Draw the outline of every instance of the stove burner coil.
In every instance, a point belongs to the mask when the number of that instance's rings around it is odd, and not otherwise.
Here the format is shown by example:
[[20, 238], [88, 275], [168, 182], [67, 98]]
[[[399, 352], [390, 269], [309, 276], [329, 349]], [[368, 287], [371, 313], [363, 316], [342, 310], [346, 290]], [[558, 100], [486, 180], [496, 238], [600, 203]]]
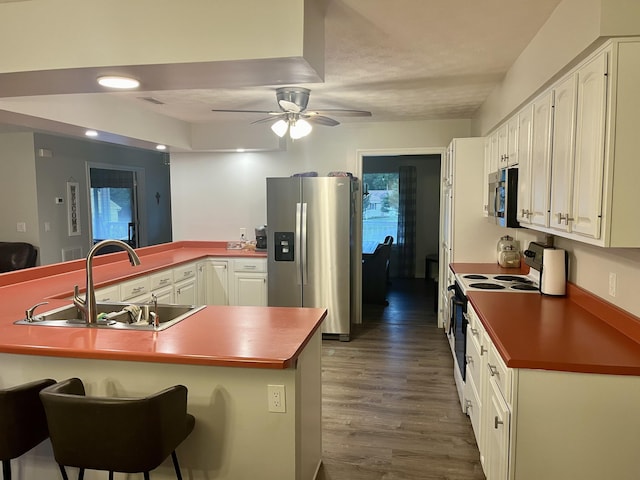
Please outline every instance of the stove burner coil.
[[513, 285], [509, 288], [516, 290], [535, 291], [539, 290], [538, 289], [538, 287], [528, 283], [519, 283], [517, 284]]
[[534, 283], [531, 280], [521, 277], [509, 275], [497, 275], [493, 277], [493, 279], [499, 281], [517, 282], [521, 283], [528, 284]]
[[505, 286], [493, 283], [481, 282], [477, 283], [473, 283], [469, 285], [469, 287], [474, 288], [488, 290], [498, 290], [505, 289]]
[[474, 280], [484, 280], [488, 279], [488, 277], [483, 275], [477, 274], [467, 274], [469, 275], [464, 275], [463, 278]]

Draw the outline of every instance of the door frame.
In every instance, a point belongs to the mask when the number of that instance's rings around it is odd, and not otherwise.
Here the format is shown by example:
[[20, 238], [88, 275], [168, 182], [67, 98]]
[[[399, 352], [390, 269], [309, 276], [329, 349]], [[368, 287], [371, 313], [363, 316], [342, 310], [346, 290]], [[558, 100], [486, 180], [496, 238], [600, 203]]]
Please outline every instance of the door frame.
[[[355, 246], [354, 251], [354, 259], [352, 265], [352, 271], [356, 274], [353, 280], [354, 298], [358, 300], [353, 302], [352, 309], [352, 322], [358, 324], [362, 324], [362, 212], [362, 195], [358, 195], [355, 203], [357, 222], [355, 222], [354, 241]], [[442, 147], [416, 147], [394, 148], [372, 149], [356, 149], [356, 165], [355, 174], [359, 179], [363, 179], [363, 165], [364, 157], [371, 156], [387, 156], [418, 155], [440, 155], [441, 159], [441, 164], [446, 152], [446, 146]]]
[[138, 247], [149, 245], [146, 230], [146, 221], [147, 217], [146, 213], [145, 190], [145, 169], [142, 167], [95, 162], [85, 161], [86, 179], [86, 191], [88, 202], [89, 223], [88, 227], [89, 235], [89, 250], [92, 246], [93, 241], [92, 218], [91, 191], [91, 184], [90, 169], [95, 168], [113, 170], [130, 171], [135, 173], [135, 191], [137, 211], [137, 220], [136, 231], [138, 238]]

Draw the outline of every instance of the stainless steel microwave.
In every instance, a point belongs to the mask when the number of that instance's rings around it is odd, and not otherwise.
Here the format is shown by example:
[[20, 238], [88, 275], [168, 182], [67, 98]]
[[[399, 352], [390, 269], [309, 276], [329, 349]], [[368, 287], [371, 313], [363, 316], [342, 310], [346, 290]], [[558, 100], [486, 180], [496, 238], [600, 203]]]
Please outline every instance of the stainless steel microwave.
[[517, 218], [518, 167], [502, 169], [494, 173], [489, 174], [488, 179], [488, 190], [489, 194], [488, 205], [488, 210], [489, 220], [501, 226], [515, 228], [520, 226]]

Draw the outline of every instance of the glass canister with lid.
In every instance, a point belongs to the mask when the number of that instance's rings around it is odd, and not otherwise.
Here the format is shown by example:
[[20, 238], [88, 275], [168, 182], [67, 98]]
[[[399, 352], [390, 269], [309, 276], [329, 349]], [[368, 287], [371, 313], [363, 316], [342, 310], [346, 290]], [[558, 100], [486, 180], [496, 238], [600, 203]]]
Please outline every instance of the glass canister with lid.
[[497, 246], [497, 250], [498, 264], [504, 268], [516, 268], [520, 267], [520, 261], [521, 259], [519, 241], [515, 240], [510, 235], [505, 235], [499, 239]]

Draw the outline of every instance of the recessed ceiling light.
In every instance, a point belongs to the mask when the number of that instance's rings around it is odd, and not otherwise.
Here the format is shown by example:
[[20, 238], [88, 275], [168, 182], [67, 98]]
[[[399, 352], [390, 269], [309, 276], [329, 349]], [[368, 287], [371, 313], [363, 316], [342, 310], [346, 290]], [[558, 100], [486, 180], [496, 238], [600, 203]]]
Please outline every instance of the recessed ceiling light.
[[85, 133], [86, 136], [91, 137], [96, 137], [98, 136], [98, 132], [94, 130], [87, 130]]
[[120, 76], [102, 76], [97, 78], [98, 83], [102, 86], [110, 88], [123, 89], [133, 89], [139, 87], [140, 83], [139, 81], [133, 78]]
[[162, 151], [166, 150], [166, 145], [156, 145], [155, 149]]

